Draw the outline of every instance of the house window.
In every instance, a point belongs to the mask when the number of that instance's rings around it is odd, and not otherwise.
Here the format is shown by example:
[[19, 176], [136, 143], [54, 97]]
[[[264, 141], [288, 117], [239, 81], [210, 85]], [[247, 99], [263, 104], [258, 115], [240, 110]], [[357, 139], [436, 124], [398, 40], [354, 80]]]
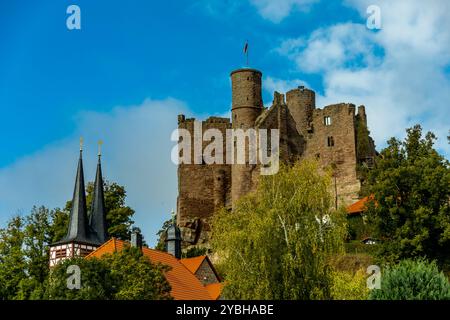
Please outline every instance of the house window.
[[329, 116], [325, 116], [324, 119], [324, 125], [326, 126], [330, 126], [331, 124], [331, 117]]
[[333, 147], [334, 145], [334, 140], [332, 136], [331, 136], [327, 138], [327, 146], [329, 147]]
[[66, 248], [62, 248], [64, 249], [57, 249], [56, 252], [55, 257], [58, 259], [67, 257], [66, 256]]
[[85, 248], [81, 248], [80, 253], [80, 254], [82, 257], [86, 256], [93, 251]]

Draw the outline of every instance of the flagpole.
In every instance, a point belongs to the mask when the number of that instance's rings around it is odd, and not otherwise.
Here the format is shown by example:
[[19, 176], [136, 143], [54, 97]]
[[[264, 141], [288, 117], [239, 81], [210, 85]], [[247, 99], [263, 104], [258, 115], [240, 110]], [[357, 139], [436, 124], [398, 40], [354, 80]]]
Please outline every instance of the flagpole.
[[244, 53], [246, 56], [246, 67], [250, 66], [249, 65], [248, 58], [248, 50], [249, 52], [248, 48], [249, 50], [248, 45], [248, 40], [246, 40], [244, 47]]

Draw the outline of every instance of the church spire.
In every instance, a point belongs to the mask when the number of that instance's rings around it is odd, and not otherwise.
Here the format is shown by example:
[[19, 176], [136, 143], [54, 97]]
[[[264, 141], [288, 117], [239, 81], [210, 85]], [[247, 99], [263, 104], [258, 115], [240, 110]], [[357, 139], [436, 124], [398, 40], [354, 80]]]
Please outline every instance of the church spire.
[[66, 241], [86, 241], [88, 237], [88, 226], [85, 189], [83, 166], [82, 155], [82, 145], [83, 141], [81, 137], [80, 142], [80, 153], [73, 196], [72, 201], [72, 205], [70, 213], [69, 228], [66, 237], [63, 239]]
[[[50, 254], [49, 265], [53, 267], [61, 261], [69, 258], [78, 257], [83, 257], [94, 251], [106, 241], [100, 237], [105, 237], [102, 232], [97, 232], [97, 230], [104, 230], [104, 224], [98, 224], [96, 217], [99, 215], [96, 213], [91, 220], [95, 221], [96, 230], [91, 227], [87, 211], [82, 155], [83, 151], [82, 147], [83, 141], [81, 137], [80, 142], [80, 154], [79, 158], [75, 184], [72, 201], [72, 206], [70, 211], [69, 222], [67, 233], [61, 240], [50, 245]], [[96, 186], [94, 193], [93, 209], [95, 212], [104, 212], [104, 207], [102, 183], [102, 179], [99, 158], [96, 181]]]
[[106, 217], [104, 196], [103, 183], [102, 173], [101, 166], [101, 149], [102, 141], [99, 141], [99, 148], [97, 170], [94, 185], [93, 197], [91, 206], [90, 225], [91, 229], [96, 232], [97, 236], [101, 243], [107, 242], [107, 236]]

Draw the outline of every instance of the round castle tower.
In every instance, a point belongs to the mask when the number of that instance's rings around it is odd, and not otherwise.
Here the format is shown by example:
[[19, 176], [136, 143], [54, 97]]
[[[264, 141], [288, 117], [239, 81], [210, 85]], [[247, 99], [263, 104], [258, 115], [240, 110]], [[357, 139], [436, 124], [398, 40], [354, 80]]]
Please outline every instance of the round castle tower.
[[263, 107], [261, 91], [261, 82], [262, 74], [260, 71], [253, 69], [239, 69], [231, 72], [232, 88], [232, 120], [233, 128], [241, 128], [246, 129], [254, 126], [255, 120], [261, 113]]
[[288, 107], [290, 112], [296, 123], [296, 127], [298, 132], [302, 134], [306, 134], [308, 130], [309, 125], [312, 120], [313, 112], [315, 108], [315, 92], [304, 87], [304, 86], [300, 86], [296, 89], [286, 92], [286, 103]]
[[[232, 125], [233, 129], [242, 129], [246, 130], [250, 128], [254, 128], [255, 121], [261, 113], [263, 109], [263, 104], [261, 90], [261, 83], [262, 73], [256, 69], [243, 68], [231, 72], [232, 90]], [[244, 164], [233, 164], [231, 170], [232, 181], [231, 194], [232, 202], [233, 206], [240, 197], [248, 193], [252, 187], [252, 171], [256, 165]], [[245, 144], [246, 163], [248, 163], [248, 141]], [[234, 141], [232, 149], [235, 145]]]

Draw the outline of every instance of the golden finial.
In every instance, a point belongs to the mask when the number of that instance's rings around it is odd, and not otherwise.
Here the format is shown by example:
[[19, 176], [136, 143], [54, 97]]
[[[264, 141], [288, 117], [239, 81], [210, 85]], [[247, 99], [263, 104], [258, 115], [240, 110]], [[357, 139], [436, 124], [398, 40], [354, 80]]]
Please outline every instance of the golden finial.
[[84, 150], [83, 149], [83, 144], [84, 140], [83, 137], [80, 137], [79, 144], [80, 142], [80, 151]]
[[98, 156], [101, 156], [101, 150], [103, 143], [102, 139], [101, 141], [100, 139], [98, 142]]

